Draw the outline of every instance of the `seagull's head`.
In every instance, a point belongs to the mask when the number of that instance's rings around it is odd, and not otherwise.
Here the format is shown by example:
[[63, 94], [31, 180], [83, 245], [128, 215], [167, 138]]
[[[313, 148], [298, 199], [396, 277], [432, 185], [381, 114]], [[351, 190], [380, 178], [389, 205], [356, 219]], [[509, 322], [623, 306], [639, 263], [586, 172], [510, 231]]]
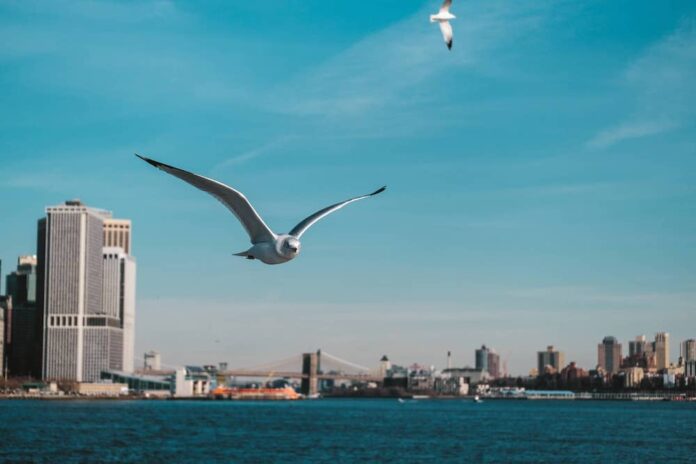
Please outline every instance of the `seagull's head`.
[[294, 257], [298, 255], [300, 251], [300, 246], [301, 248], [300, 242], [296, 237], [290, 236], [285, 239], [283, 243], [281, 251], [283, 255], [290, 257]]

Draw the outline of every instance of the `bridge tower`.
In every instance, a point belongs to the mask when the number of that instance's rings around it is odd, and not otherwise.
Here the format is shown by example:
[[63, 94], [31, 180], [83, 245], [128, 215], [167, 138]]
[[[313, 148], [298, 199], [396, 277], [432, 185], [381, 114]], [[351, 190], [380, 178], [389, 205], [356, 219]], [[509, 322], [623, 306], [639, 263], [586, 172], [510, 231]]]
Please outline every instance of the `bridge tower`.
[[319, 368], [320, 356], [320, 350], [315, 353], [304, 353], [302, 356], [302, 371], [301, 392], [305, 395], [315, 395], [318, 391], [318, 380], [317, 376]]

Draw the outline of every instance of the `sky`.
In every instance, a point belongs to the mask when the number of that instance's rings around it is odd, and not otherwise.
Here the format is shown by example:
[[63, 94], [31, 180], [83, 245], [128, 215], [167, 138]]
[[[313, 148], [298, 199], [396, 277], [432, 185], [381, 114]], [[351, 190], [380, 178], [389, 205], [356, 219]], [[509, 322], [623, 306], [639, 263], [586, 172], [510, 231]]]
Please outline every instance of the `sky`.
[[[5, 274], [19, 255], [36, 253], [36, 222], [46, 207], [74, 198], [133, 221], [133, 248], [138, 264], [136, 351], [160, 350], [165, 364], [228, 362], [231, 367], [249, 367], [319, 348], [362, 365], [375, 366], [384, 353], [397, 364], [444, 364], [449, 349], [455, 365], [473, 365], [475, 348], [485, 343], [498, 351], [511, 374], [526, 374], [535, 364], [536, 352], [552, 344], [587, 369], [596, 366], [596, 344], [609, 334], [626, 343], [636, 335], [667, 331], [672, 335], [672, 361], [676, 361], [679, 341], [696, 335], [696, 3], [692, 1], [613, 0], [454, 0], [454, 44], [450, 53], [428, 16], [440, 7], [436, 1], [287, 0], [274, 2], [82, 1], [0, 0], [0, 254]], [[268, 266], [231, 255], [248, 248], [248, 237], [233, 216], [212, 198], [136, 159], [134, 152], [223, 181], [245, 193], [272, 229], [284, 233], [309, 214], [329, 204], [388, 185], [386, 193], [352, 205], [318, 223], [302, 237], [302, 255], [286, 265]]]

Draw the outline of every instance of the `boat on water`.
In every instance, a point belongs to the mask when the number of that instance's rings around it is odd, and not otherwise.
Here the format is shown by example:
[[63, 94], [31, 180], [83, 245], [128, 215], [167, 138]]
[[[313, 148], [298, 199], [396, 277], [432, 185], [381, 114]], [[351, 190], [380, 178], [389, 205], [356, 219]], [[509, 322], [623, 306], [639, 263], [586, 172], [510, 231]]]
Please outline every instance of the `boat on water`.
[[245, 400], [298, 400], [302, 398], [302, 395], [298, 394], [295, 390], [288, 386], [280, 388], [269, 388], [265, 387], [259, 388], [243, 388], [219, 386], [211, 392], [211, 396], [216, 399]]
[[484, 401], [477, 395], [475, 395], [473, 399], [474, 402], [477, 403], [481, 403]]

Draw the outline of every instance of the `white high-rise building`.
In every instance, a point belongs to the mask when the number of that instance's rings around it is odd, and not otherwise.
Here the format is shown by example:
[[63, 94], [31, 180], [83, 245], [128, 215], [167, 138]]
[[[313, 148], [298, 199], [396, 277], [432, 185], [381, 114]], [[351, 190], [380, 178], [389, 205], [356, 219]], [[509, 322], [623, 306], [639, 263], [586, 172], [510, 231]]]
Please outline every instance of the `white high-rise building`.
[[76, 200], [46, 209], [47, 216], [39, 222], [39, 246], [40, 288], [43, 328], [42, 375], [44, 379], [59, 379], [79, 381], [97, 381], [104, 370], [124, 370], [129, 366], [123, 357], [129, 349], [130, 367], [132, 371], [132, 345], [134, 318], [135, 262], [120, 248], [104, 248], [105, 234], [104, 221], [113, 221], [109, 212], [88, 207]]
[[[121, 355], [114, 353], [110, 356], [110, 369], [132, 372], [134, 368], [135, 285], [136, 277], [136, 269], [135, 260], [120, 247], [103, 247], [104, 276], [104, 300], [103, 305], [106, 316], [118, 320], [122, 332]], [[112, 349], [118, 349], [115, 345]], [[116, 363], [115, 359], [121, 361]]]

